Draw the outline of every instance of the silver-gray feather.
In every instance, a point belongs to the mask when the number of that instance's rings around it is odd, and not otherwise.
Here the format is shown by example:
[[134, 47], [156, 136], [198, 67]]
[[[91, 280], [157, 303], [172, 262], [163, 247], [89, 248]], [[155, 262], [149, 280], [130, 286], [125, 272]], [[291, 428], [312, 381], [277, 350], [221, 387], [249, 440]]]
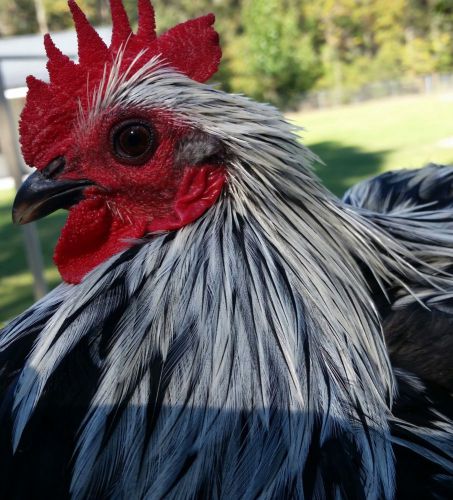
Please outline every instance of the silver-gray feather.
[[[310, 168], [316, 158], [299, 143], [297, 133], [274, 108], [194, 82], [153, 61], [135, 74], [121, 77], [114, 71], [103, 83], [102, 97], [93, 97], [98, 115], [113, 107], [138, 106], [170, 111], [175, 119], [193, 126], [195, 136], [206, 135], [221, 143], [227, 161], [228, 185], [219, 202], [197, 221], [172, 235], [158, 234], [138, 243], [138, 254], [123, 263], [118, 255], [89, 274], [79, 286], [62, 285], [48, 300], [57, 295], [61, 303], [38, 338], [22, 372], [15, 398], [14, 442], [16, 446], [54, 371], [81, 339], [90, 335], [91, 355], [102, 375], [78, 436], [71, 490], [75, 499], [110, 490], [111, 498], [193, 498], [207, 481], [215, 498], [276, 498], [291, 485], [293, 497], [304, 498], [303, 474], [315, 439], [320, 446], [342, 433], [354, 446], [363, 495], [367, 499], [394, 497], [394, 469], [390, 425], [394, 380], [378, 317], [360, 263], [365, 263], [378, 282], [404, 286], [405, 280], [442, 288], [447, 278], [430, 271], [434, 257], [453, 258], [453, 234], [432, 235], [429, 243], [421, 237], [417, 244], [408, 234], [417, 227], [398, 226], [398, 218], [384, 223], [342, 204], [322, 187]], [[128, 305], [110, 332], [97, 332], [93, 325], [102, 324], [124, 298], [110, 284], [120, 278], [126, 281]], [[13, 324], [0, 340], [0, 350], [26, 332], [25, 325]], [[312, 498], [323, 498], [326, 494], [322, 469], [317, 471]], [[425, 435], [433, 447], [443, 447], [443, 437], [451, 431], [451, 422], [447, 422], [438, 436]], [[162, 398], [160, 411], [149, 434], [149, 409], [157, 395]], [[433, 459], [451, 472], [453, 451]], [[111, 430], [108, 423], [119, 407], [123, 408]], [[156, 381], [151, 359], [162, 363]], [[334, 497], [345, 498], [344, 490], [337, 484]], [[64, 320], [75, 315], [76, 319], [67, 326]], [[190, 147], [184, 146], [184, 154], [191, 154]], [[106, 345], [101, 353], [100, 336]]]

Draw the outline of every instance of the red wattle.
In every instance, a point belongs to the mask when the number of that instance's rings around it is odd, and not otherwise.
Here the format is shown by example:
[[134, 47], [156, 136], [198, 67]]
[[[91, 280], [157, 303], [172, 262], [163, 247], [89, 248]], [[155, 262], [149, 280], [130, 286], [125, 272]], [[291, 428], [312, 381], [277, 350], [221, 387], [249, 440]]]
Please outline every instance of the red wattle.
[[98, 196], [84, 200], [70, 209], [68, 219], [63, 229], [55, 250], [54, 259], [62, 277], [66, 282], [75, 284], [80, 282], [87, 273], [114, 255], [132, 246], [135, 241], [153, 232], [175, 230], [193, 222], [206, 212], [219, 198], [225, 182], [225, 172], [221, 167], [215, 166], [187, 167], [178, 189], [173, 206], [166, 215], [154, 218], [152, 213], [146, 214], [137, 210], [126, 210], [116, 200], [112, 211], [103, 196]]
[[85, 275], [98, 265], [117, 253], [131, 246], [134, 240], [143, 236], [146, 231], [146, 219], [132, 219], [128, 216], [122, 219], [114, 216], [102, 199], [87, 199], [71, 208], [66, 224], [63, 229], [55, 249], [54, 260], [64, 281], [75, 284], [80, 282]]

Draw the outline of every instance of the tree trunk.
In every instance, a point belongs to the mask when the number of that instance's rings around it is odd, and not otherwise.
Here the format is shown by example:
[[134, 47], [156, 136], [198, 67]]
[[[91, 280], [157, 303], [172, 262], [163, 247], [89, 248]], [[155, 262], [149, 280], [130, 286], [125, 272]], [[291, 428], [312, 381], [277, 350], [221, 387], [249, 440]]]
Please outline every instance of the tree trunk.
[[46, 13], [45, 8], [43, 2], [43, 0], [34, 0], [35, 8], [36, 12], [36, 16], [39, 28], [40, 33], [44, 34], [48, 32], [48, 27]]

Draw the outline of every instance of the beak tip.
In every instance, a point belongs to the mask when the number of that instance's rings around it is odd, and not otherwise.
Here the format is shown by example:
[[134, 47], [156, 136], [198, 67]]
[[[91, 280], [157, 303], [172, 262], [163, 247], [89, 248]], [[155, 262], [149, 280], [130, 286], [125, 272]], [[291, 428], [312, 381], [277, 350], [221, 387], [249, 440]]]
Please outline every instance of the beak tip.
[[22, 225], [23, 223], [23, 215], [17, 208], [13, 208], [12, 213], [12, 220], [13, 224], [18, 225]]
[[37, 170], [27, 178], [17, 192], [12, 209], [12, 220], [14, 224], [21, 225], [28, 223], [41, 218], [55, 211], [60, 208], [67, 208], [79, 202], [83, 199], [83, 192], [86, 187], [94, 183], [87, 180], [62, 180], [51, 178], [62, 169], [62, 159], [58, 159], [47, 167], [47, 174], [53, 174], [45, 176], [42, 172]]

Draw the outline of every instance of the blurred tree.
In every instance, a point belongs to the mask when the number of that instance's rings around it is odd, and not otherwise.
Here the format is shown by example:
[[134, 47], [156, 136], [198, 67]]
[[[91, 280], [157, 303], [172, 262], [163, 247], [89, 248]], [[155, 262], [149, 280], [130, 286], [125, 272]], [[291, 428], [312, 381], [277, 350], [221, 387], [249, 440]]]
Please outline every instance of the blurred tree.
[[32, 0], [16, 0], [15, 2], [11, 2], [11, 0], [0, 0], [0, 36], [6, 36], [34, 32], [38, 31], [38, 26], [34, 4]]
[[[224, 57], [219, 73], [214, 77], [226, 90], [246, 93], [257, 98], [285, 105], [294, 103], [302, 92], [311, 89], [336, 88], [340, 98], [370, 82], [438, 72], [453, 72], [453, 0], [159, 0], [153, 0], [160, 32], [179, 22], [212, 11], [218, 16], [216, 26], [221, 35]], [[39, 31], [35, 1], [43, 2], [50, 31], [71, 28], [72, 22], [67, 7], [67, 0], [0, 0], [0, 36], [35, 32]], [[109, 0], [77, 0], [94, 24], [110, 24]], [[123, 0], [133, 25], [137, 23], [137, 0]]]
[[[73, 25], [71, 17], [68, 10], [67, 0], [43, 0], [46, 12], [48, 25], [51, 31], [56, 31], [71, 28]], [[99, 20], [96, 16], [96, 4], [99, 3], [94, 0], [78, 0], [78, 3], [92, 21], [97, 21], [99, 24]]]
[[243, 18], [244, 26], [243, 39], [238, 42], [242, 47], [242, 68], [236, 64], [235, 68], [241, 72], [240, 82], [242, 87], [246, 86], [248, 93], [258, 98], [281, 104], [290, 102], [304, 91], [312, 87], [321, 72], [310, 34], [303, 31], [303, 12], [300, 1], [294, 0], [246, 0], [243, 4]]
[[318, 36], [322, 41], [321, 55], [325, 69], [323, 77], [317, 85], [321, 88], [336, 88], [340, 94], [346, 89], [356, 88], [372, 80], [391, 78], [401, 74], [401, 64], [404, 39], [404, 26], [403, 21], [407, 0], [319, 0], [318, 2], [308, 4], [306, 9], [308, 17], [316, 20], [316, 28], [319, 32]]
[[46, 12], [44, 5], [43, 0], [34, 0], [35, 7], [36, 17], [40, 32], [45, 34], [48, 30], [48, 28]]

